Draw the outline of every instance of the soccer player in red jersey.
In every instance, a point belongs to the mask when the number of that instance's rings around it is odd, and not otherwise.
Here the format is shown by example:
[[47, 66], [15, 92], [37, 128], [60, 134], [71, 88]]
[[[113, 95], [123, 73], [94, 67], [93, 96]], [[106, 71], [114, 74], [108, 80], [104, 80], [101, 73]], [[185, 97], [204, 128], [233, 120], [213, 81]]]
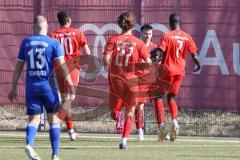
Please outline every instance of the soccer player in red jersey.
[[[143, 114], [144, 105], [147, 101], [146, 99], [147, 95], [146, 93], [146, 96], [143, 96], [139, 97], [138, 101], [139, 103], [138, 107], [136, 108], [135, 115], [135, 119], [138, 136], [139, 141], [140, 140], [144, 140], [143, 126], [143, 122], [144, 112]], [[146, 24], [141, 27], [141, 41], [142, 39], [144, 43], [147, 48], [149, 53], [152, 52], [150, 51], [158, 46], [151, 41], [153, 34], [153, 27], [149, 25]], [[142, 92], [142, 93], [147, 91], [147, 86], [145, 85], [140, 85], [145, 83], [145, 80], [140, 78], [139, 87], [140, 92]], [[142, 61], [141, 59], [140, 62]], [[143, 82], [140, 81], [142, 80]]]
[[[161, 37], [159, 46], [158, 47], [159, 51], [163, 53], [164, 57], [162, 62], [168, 70], [168, 74], [163, 77], [164, 80], [170, 82], [172, 86], [172, 90], [167, 94], [167, 100], [172, 121], [172, 125], [170, 137], [170, 140], [173, 141], [176, 139], [178, 132], [179, 128], [178, 121], [178, 108], [177, 104], [175, 100], [175, 96], [177, 95], [181, 85], [183, 78], [185, 74], [186, 54], [188, 52], [190, 53], [193, 60], [197, 66], [193, 72], [196, 72], [201, 69], [200, 62], [197, 53], [197, 48], [195, 43], [190, 35], [180, 29], [180, 15], [173, 13], [175, 14], [170, 15], [169, 20], [171, 31], [165, 34]], [[165, 115], [163, 105], [162, 96], [160, 95], [155, 98], [155, 108], [156, 108], [160, 132], [159, 135], [159, 140], [163, 140], [164, 136], [166, 135], [165, 124], [164, 126], [165, 120]]]
[[[107, 42], [104, 53], [104, 59], [105, 65], [109, 66], [109, 81], [110, 89], [109, 104], [111, 108], [111, 115], [113, 119], [117, 121], [117, 126], [122, 124], [124, 122], [122, 134], [122, 138], [119, 145], [119, 149], [126, 149], [126, 143], [132, 129], [132, 124], [134, 120], [134, 116], [135, 108], [138, 104], [138, 100], [137, 96], [139, 88], [138, 87], [138, 78], [137, 71], [133, 69], [131, 71], [131, 66], [133, 66], [141, 60], [139, 59], [143, 59], [145, 63], [151, 63], [150, 54], [145, 46], [144, 42], [132, 35], [132, 30], [136, 22], [136, 18], [134, 14], [130, 12], [123, 12], [118, 18], [118, 24], [122, 30], [122, 33], [118, 35], [110, 37]], [[125, 121], [121, 118], [123, 118], [121, 110], [123, 103], [126, 111], [125, 117]], [[125, 72], [125, 69], [129, 71]]]
[[153, 32], [153, 27], [150, 25], [146, 25], [148, 24], [144, 25], [141, 27], [141, 38], [145, 44], [147, 48], [149, 51], [149, 52], [153, 49], [157, 47], [157, 45], [150, 40], [152, 40]]
[[[60, 11], [57, 15], [58, 21], [60, 25], [60, 28], [50, 34], [50, 37], [57, 39], [61, 44], [65, 54], [65, 59], [67, 63], [68, 67], [73, 67], [74, 60], [78, 60], [79, 57], [81, 53], [80, 52], [81, 47], [85, 53], [83, 54], [90, 55], [90, 50], [87, 44], [86, 38], [85, 37], [83, 33], [78, 29], [71, 28], [71, 25], [72, 21], [70, 15], [65, 11]], [[65, 121], [66, 123], [67, 128], [69, 131], [69, 135], [71, 140], [77, 139], [76, 138], [77, 134], [75, 133], [74, 128], [72, 116], [71, 117], [70, 110], [71, 103], [75, 98], [75, 94], [72, 98], [68, 96], [69, 91], [68, 90], [69, 86], [65, 85], [64, 79], [61, 75], [57, 74], [58, 84], [59, 82], [59, 88], [62, 95], [63, 106], [62, 110], [59, 111], [59, 118]], [[79, 81], [80, 69], [79, 63], [73, 68], [69, 69], [70, 73], [74, 86], [77, 86]]]

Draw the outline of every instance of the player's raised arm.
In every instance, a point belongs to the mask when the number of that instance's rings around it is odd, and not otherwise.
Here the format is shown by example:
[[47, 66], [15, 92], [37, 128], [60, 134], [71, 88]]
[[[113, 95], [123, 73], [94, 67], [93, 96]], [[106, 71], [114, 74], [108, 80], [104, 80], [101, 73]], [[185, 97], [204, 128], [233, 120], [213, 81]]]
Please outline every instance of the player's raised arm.
[[8, 97], [10, 101], [14, 101], [12, 100], [16, 99], [17, 95], [17, 91], [16, 91], [18, 83], [18, 81], [22, 72], [25, 62], [26, 61], [22, 61], [18, 60], [13, 74], [12, 83], [12, 87], [10, 92], [9, 93]]

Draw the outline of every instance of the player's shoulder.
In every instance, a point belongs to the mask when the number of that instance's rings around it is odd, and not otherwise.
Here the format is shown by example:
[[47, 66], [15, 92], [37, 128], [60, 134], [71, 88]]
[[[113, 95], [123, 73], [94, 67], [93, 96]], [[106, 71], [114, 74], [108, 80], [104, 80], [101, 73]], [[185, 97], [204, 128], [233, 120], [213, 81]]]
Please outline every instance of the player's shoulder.
[[119, 34], [115, 35], [112, 35], [108, 37], [108, 40], [116, 40], [120, 39], [121, 35]]
[[161, 35], [161, 39], [162, 39], [166, 40], [171, 39], [172, 34], [173, 35], [172, 31], [168, 31], [170, 32], [167, 32]]
[[141, 43], [144, 43], [142, 40], [137, 37], [133, 35], [132, 34], [129, 38], [134, 41]]
[[145, 45], [143, 41], [137, 37], [133, 35], [127, 35], [126, 38], [127, 40], [133, 42], [137, 44], [144, 45]]
[[190, 33], [189, 35], [187, 32], [186, 32], [180, 29], [176, 29], [174, 30], [173, 30], [165, 34], [165, 38], [169, 38], [171, 40], [172, 39], [179, 38], [187, 40], [191, 39]]
[[71, 32], [74, 36], [74, 34], [79, 35], [83, 35], [83, 32], [79, 30], [81, 29], [76, 28], [73, 28], [69, 27], [68, 29], [67, 27], [67, 32]]
[[48, 36], [47, 37], [47, 38], [49, 42], [50, 45], [55, 48], [59, 45], [60, 45], [60, 42], [56, 39], [52, 38]]
[[118, 35], [112, 35], [107, 38], [107, 41], [110, 42], [116, 42], [122, 39], [120, 34], [116, 34]]
[[55, 39], [50, 37], [51, 36], [45, 35], [41, 35], [43, 36], [40, 36], [39, 40], [44, 41], [50, 45], [50, 46], [55, 47], [58, 45], [60, 45], [59, 41]]
[[182, 30], [179, 31], [181, 34], [182, 35], [185, 37], [191, 38], [191, 35], [188, 33]]
[[22, 42], [20, 43], [24, 44], [31, 41], [32, 40], [32, 36], [34, 35], [31, 35], [26, 37], [22, 40]]

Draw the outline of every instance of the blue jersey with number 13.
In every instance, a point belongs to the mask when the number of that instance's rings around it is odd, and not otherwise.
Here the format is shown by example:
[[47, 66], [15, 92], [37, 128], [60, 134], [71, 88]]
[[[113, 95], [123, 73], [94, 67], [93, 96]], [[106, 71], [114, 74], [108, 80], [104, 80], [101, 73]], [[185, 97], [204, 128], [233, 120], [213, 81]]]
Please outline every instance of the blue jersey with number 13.
[[54, 60], [59, 58], [63, 58], [64, 54], [60, 44], [58, 41], [53, 39], [48, 36], [42, 35], [32, 35], [23, 40], [20, 49], [18, 56], [18, 60], [27, 62], [26, 75], [26, 94], [44, 94], [50, 91], [52, 89], [51, 88], [48, 81], [50, 76], [53, 72]]

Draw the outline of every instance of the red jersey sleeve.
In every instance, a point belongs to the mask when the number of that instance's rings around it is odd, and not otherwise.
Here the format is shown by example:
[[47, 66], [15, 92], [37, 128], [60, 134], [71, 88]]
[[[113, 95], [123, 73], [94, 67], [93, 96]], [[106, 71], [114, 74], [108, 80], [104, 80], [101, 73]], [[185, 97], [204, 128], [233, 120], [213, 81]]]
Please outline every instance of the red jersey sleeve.
[[140, 42], [139, 45], [138, 49], [139, 47], [139, 58], [143, 59], [144, 60], [148, 58], [150, 58], [150, 54], [146, 46], [143, 42]]
[[85, 36], [80, 30], [78, 33], [78, 40], [80, 47], [84, 47], [87, 43], [87, 41]]
[[188, 52], [192, 53], [196, 53], [198, 49], [194, 41], [193, 40], [191, 36], [188, 41], [188, 43], [187, 48]]
[[160, 39], [160, 43], [158, 47], [159, 48], [164, 52], [165, 52], [168, 46], [168, 39], [166, 35], [163, 35]]
[[57, 36], [53, 33], [51, 33], [50, 32], [49, 37], [54, 38]]

